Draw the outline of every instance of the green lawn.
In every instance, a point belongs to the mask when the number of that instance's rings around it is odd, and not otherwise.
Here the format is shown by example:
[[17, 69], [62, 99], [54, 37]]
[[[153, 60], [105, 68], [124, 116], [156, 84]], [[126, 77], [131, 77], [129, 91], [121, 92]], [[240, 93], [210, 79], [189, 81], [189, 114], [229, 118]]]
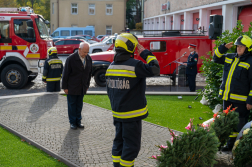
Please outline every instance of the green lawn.
[[22, 142], [20, 138], [10, 133], [6, 130], [1, 127], [0, 128], [0, 166], [3, 167], [45, 167], [49, 166], [58, 167], [67, 167], [67, 165], [66, 165], [50, 156], [44, 152], [31, 145], [30, 145], [26, 142]]
[[[185, 126], [187, 126], [190, 118], [194, 118], [194, 123], [195, 125], [203, 122], [213, 117], [213, 113], [209, 107], [203, 105], [199, 102], [201, 97], [196, 100], [194, 100], [196, 96], [182, 96], [182, 99], [180, 99], [176, 96], [164, 96], [146, 95], [149, 112], [149, 116], [144, 120], [146, 121], [163, 126], [168, 127], [168, 126], [172, 129], [184, 132], [186, 132]], [[97, 106], [111, 110], [110, 102], [107, 95], [85, 95], [83, 101]], [[199, 117], [203, 117], [203, 120], [200, 120]], [[188, 108], [188, 105], [192, 106], [192, 108]]]

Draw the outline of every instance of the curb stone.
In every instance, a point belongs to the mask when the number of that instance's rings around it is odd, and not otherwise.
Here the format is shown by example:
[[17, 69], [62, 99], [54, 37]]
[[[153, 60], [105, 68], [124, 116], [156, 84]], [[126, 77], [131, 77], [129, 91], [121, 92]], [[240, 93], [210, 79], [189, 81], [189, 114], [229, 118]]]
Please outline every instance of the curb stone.
[[53, 152], [46, 148], [34, 141], [26, 137], [20, 133], [19, 133], [11, 128], [5, 125], [3, 125], [0, 121], [0, 126], [2, 127], [11, 133], [21, 138], [22, 139], [23, 139], [28, 143], [29, 143], [39, 149], [43, 151], [48, 154], [54, 158], [59, 160], [65, 164], [70, 167], [79, 167], [79, 166], [75, 164], [61, 156], [56, 154], [56, 153]]

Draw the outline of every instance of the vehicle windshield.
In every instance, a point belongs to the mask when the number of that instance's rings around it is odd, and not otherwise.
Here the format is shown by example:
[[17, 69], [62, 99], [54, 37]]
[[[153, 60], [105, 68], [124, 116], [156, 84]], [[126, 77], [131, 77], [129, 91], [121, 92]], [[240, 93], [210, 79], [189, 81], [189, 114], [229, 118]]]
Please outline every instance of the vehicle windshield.
[[106, 37], [100, 42], [103, 42], [109, 38], [110, 37]]
[[[104, 40], [102, 41], [102, 43], [105, 43], [111, 39], [113, 39], [110, 37], [107, 38], [105, 37]], [[106, 39], [105, 38], [106, 38]]]
[[39, 19], [34, 19], [36, 20], [36, 24], [38, 28], [39, 32], [41, 38], [48, 38], [49, 37], [48, 28], [47, 26], [41, 18], [37, 18]]

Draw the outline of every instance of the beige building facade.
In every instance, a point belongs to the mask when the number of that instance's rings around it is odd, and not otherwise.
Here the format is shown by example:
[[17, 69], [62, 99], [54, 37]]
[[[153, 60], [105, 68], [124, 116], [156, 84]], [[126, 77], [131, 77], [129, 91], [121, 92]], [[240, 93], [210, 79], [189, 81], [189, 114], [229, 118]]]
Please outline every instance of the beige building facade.
[[[242, 23], [246, 29], [243, 30], [247, 31], [249, 25], [252, 19], [252, 0], [144, 0], [144, 10], [143, 29], [147, 30], [146, 33], [160, 33], [162, 32], [152, 32], [148, 30], [193, 30], [194, 33], [202, 32], [203, 27], [205, 31], [204, 34], [207, 35], [210, 22], [210, 15], [222, 15], [223, 17], [222, 31], [228, 30], [231, 32], [236, 25], [238, 20], [242, 20]], [[182, 31], [183, 34], [188, 32]], [[190, 33], [193, 31], [187, 31]]]
[[126, 0], [50, 0], [51, 10], [50, 25], [51, 33], [59, 27], [79, 27], [94, 26], [95, 30], [95, 35], [110, 35], [115, 33], [119, 33], [125, 29], [126, 19]]

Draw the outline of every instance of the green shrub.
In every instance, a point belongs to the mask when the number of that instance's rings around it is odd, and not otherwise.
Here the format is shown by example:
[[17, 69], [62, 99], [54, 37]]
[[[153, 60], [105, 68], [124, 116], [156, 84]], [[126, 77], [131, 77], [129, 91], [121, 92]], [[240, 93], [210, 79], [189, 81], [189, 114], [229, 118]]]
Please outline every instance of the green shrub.
[[235, 147], [236, 147], [233, 151], [234, 157], [235, 155], [234, 161], [234, 165], [238, 167], [243, 167], [247, 165], [252, 165], [252, 128], [250, 128], [245, 130], [248, 131], [246, 135], [245, 133], [240, 140], [236, 140], [240, 142], [239, 143], [237, 142], [235, 143]]
[[161, 152], [161, 155], [152, 156], [152, 158], [157, 160], [158, 167], [188, 167], [192, 166], [197, 167], [212, 166], [216, 163], [215, 159], [219, 144], [218, 139], [212, 130], [209, 130], [206, 126], [206, 128], [198, 126], [196, 130], [190, 120], [190, 125], [185, 128], [189, 130], [178, 137], [169, 129], [171, 133], [172, 137], [172, 143], [167, 140], [167, 146], [157, 146]]
[[211, 124], [210, 129], [211, 129], [216, 132], [215, 133], [218, 138], [220, 143], [220, 147], [224, 145], [227, 141], [232, 131], [233, 133], [233, 129], [237, 129], [236, 128], [239, 122], [239, 116], [238, 112], [235, 112], [236, 107], [231, 110], [230, 111], [231, 106], [230, 106], [225, 110], [222, 111], [224, 112], [214, 114], [214, 118], [215, 118], [214, 122]]
[[136, 23], [136, 29], [138, 30], [142, 30], [142, 26], [143, 28], [142, 23], [143, 22], [138, 22], [140, 23]]
[[[210, 55], [210, 58], [206, 58], [203, 56], [200, 58], [203, 59], [203, 64], [200, 69], [200, 70], [206, 78], [206, 82], [207, 84], [204, 92], [200, 92], [201, 94], [205, 96], [209, 103], [209, 107], [212, 109], [214, 108], [216, 104], [222, 104], [222, 100], [218, 97], [219, 88], [221, 84], [222, 80], [223, 69], [223, 65], [219, 64], [213, 62], [212, 57], [213, 53], [211, 51], [207, 54]], [[245, 32], [243, 32], [243, 28], [244, 26], [242, 25], [240, 20], [238, 20], [237, 24], [238, 25], [234, 28], [232, 33], [229, 32], [229, 30], [224, 31], [220, 37], [218, 37], [218, 40], [214, 41], [214, 42], [216, 46], [212, 49], [216, 49], [219, 46], [224, 43], [235, 42], [235, 41], [239, 36], [243, 35], [247, 35], [251, 37], [252, 26], [252, 22], [251, 22], [249, 27], [249, 31]], [[226, 53], [234, 53], [236, 47], [234, 46]]]

